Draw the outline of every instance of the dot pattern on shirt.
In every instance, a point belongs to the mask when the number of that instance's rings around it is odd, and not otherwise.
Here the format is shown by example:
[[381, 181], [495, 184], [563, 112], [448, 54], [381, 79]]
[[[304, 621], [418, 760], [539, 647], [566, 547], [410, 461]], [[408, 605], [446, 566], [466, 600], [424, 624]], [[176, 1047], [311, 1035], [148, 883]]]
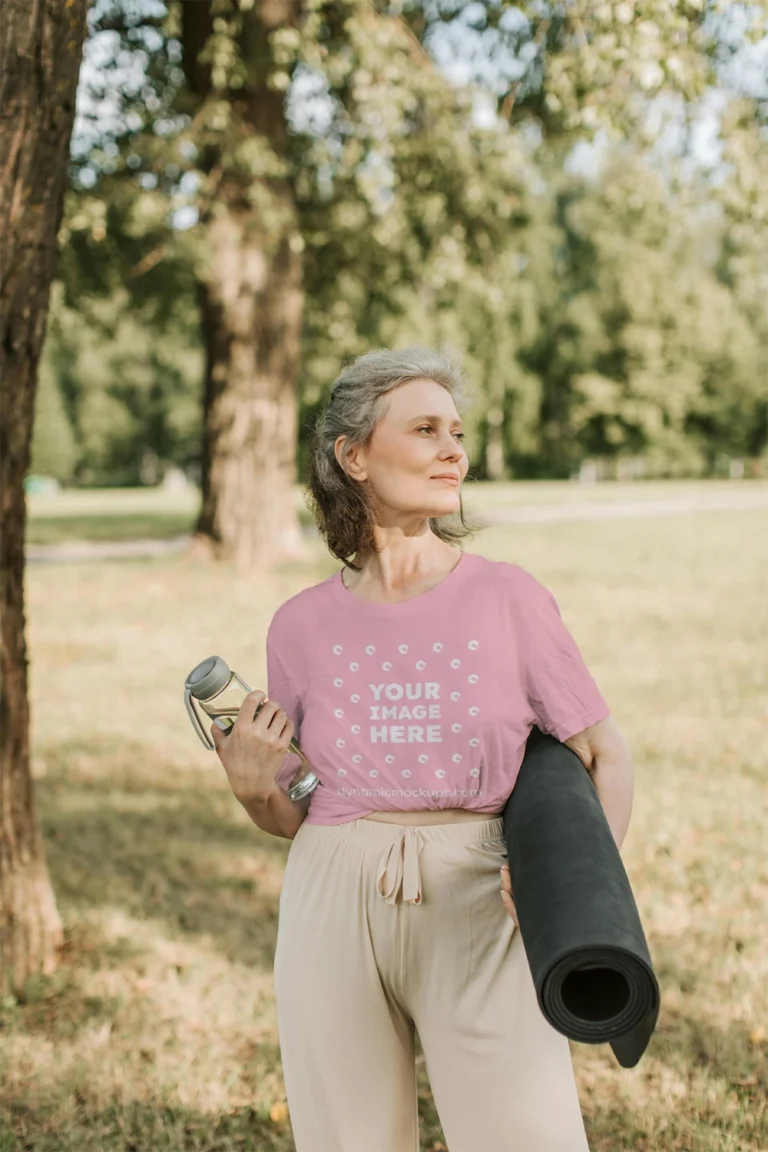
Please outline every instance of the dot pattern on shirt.
[[[412, 651], [408, 642], [394, 643], [390, 652], [369, 644], [359, 654], [338, 643], [332, 649], [340, 667], [333, 681], [339, 703], [333, 710], [341, 731], [335, 742], [337, 750], [348, 756], [351, 764], [360, 765], [365, 755], [352, 749], [367, 746], [373, 749], [396, 747], [396, 752], [387, 751], [383, 761], [404, 779], [411, 779], [414, 765], [442, 780], [447, 774], [445, 753], [441, 747], [450, 720], [451, 746], [458, 749], [448, 754], [454, 765], [475, 760], [470, 750], [479, 747], [479, 737], [468, 734], [477, 727], [470, 723], [481, 715], [481, 682], [478, 670], [480, 642], [473, 640], [457, 647], [436, 640], [430, 647], [422, 644]], [[380, 768], [372, 767], [367, 774], [374, 779], [380, 776]], [[479, 767], [471, 767], [469, 775], [475, 778], [480, 775]], [[344, 766], [337, 768], [337, 775], [344, 778], [348, 770]], [[445, 706], [450, 701], [449, 716], [445, 716]], [[455, 739], [467, 731], [465, 741]]]

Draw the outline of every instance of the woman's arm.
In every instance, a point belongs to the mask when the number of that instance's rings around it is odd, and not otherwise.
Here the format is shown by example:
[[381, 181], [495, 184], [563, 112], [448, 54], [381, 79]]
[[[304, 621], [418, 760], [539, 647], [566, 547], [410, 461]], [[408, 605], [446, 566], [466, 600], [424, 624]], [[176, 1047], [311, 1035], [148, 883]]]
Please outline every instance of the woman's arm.
[[619, 849], [626, 835], [632, 811], [634, 788], [634, 769], [632, 753], [624, 736], [611, 715], [565, 741], [565, 745], [575, 752], [589, 773], [606, 816], [607, 821]]
[[275, 784], [272, 789], [261, 797], [241, 803], [251, 820], [262, 830], [279, 837], [293, 839], [307, 815], [311, 800], [311, 794], [294, 802], [280, 785]]

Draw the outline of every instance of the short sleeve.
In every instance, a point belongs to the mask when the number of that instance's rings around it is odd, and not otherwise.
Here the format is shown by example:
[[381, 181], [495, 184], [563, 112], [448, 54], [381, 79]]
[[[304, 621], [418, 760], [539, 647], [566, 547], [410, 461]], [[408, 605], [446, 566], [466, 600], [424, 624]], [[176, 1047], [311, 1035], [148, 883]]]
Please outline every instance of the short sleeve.
[[610, 709], [586, 666], [577, 644], [563, 622], [558, 604], [551, 592], [523, 569], [517, 569], [522, 575], [519, 618], [523, 641], [522, 652], [528, 699], [541, 730], [562, 742], [611, 715]]
[[[280, 705], [294, 725], [294, 737], [298, 742], [303, 712], [301, 700], [297, 687], [291, 680], [268, 635], [266, 648], [267, 660], [267, 698], [274, 701]], [[287, 791], [294, 776], [303, 763], [297, 754], [288, 752], [285, 756], [280, 769], [275, 779], [279, 786]]]

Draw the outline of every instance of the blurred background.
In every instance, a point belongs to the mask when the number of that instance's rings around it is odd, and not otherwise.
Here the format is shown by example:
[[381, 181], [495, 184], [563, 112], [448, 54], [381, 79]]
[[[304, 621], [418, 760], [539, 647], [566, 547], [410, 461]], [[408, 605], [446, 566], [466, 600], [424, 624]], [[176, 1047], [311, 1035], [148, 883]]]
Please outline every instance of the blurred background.
[[[766, 0], [530, 0], [77, 0], [88, 13], [82, 36], [61, 43], [79, 68], [71, 136], [63, 156], [61, 204], [47, 203], [58, 237], [23, 480], [30, 791], [35, 795], [49, 952], [0, 998], [0, 1150], [166, 1152], [293, 1149], [275, 1020], [272, 968], [282, 874], [290, 844], [255, 829], [231, 796], [221, 766], [193, 734], [182, 702], [183, 679], [200, 660], [218, 653], [253, 687], [266, 687], [264, 637], [279, 604], [339, 568], [317, 535], [303, 492], [311, 427], [345, 361], [372, 348], [449, 342], [461, 352], [474, 395], [464, 419], [470, 466], [462, 503], [487, 524], [465, 547], [527, 568], [551, 589], [636, 758], [636, 800], [623, 853], [662, 989], [662, 1015], [648, 1051], [635, 1070], [618, 1069], [608, 1048], [571, 1044], [592, 1152], [766, 1152], [768, 1083], [765, 819], [768, 815], [768, 7]], [[418, 1063], [422, 1150], [446, 1152], [422, 1053]], [[4, 711], [10, 733], [22, 713]]]

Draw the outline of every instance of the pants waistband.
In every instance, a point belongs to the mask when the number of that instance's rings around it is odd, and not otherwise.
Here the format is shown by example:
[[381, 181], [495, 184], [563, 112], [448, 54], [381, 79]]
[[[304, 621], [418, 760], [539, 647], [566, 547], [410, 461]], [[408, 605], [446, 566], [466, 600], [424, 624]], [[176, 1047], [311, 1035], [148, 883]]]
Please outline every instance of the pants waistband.
[[504, 833], [503, 819], [469, 821], [456, 824], [418, 825], [400, 825], [371, 821], [360, 818], [340, 825], [301, 825], [301, 836], [311, 836], [320, 839], [349, 838], [374, 848], [380, 846], [382, 850], [377, 869], [376, 882], [378, 894], [389, 904], [395, 904], [402, 891], [402, 901], [417, 905], [421, 903], [421, 876], [419, 856], [428, 844], [464, 844], [477, 843], [503, 837]]

